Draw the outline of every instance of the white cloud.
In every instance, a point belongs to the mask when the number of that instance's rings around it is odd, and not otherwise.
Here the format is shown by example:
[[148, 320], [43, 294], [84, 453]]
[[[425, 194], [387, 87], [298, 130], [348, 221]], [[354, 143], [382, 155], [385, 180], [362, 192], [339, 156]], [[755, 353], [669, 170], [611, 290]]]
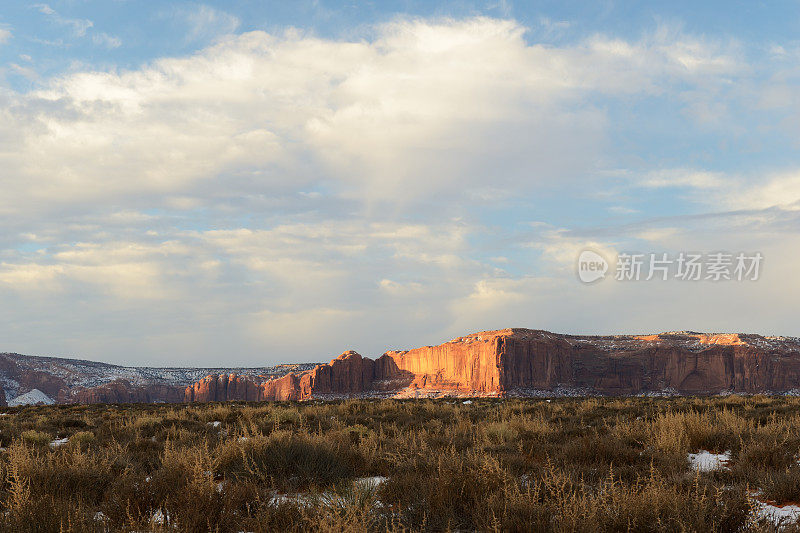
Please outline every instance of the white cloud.
[[[448, 317], [437, 311], [436, 301], [460, 289], [465, 272], [480, 272], [481, 267], [470, 261], [441, 260], [467, 251], [461, 226], [452, 224], [428, 227], [403, 224], [374, 224], [364, 232], [357, 223], [331, 221], [315, 224], [280, 226], [267, 230], [245, 230], [190, 232], [171, 230], [168, 235], [148, 236], [126, 241], [115, 240], [112, 235], [97, 234], [95, 242], [50, 246], [43, 252], [17, 253], [0, 262], [0, 293], [5, 302], [28, 301], [15, 320], [21, 331], [62, 314], [75, 319], [59, 322], [51, 328], [51, 338], [70, 338], [77, 319], [101, 321], [109, 343], [124, 341], [129, 348], [114, 351], [122, 355], [149, 350], [153, 356], [183, 336], [207, 338], [207, 346], [200, 346], [193, 355], [212, 365], [219, 350], [240, 350], [244, 353], [263, 353], [265, 347], [282, 350], [297, 359], [325, 359], [334, 345], [352, 342], [361, 327], [375, 328], [361, 348], [373, 354], [398, 332], [391, 327], [427, 332], [439, 328]], [[382, 276], [408, 270], [417, 273], [415, 281], [393, 281]], [[120, 316], [136, 316], [135, 320], [106, 324], [110, 311]], [[103, 358], [100, 352], [86, 353], [86, 344], [81, 355]], [[127, 226], [136, 226], [136, 218], [130, 213]], [[160, 337], [162, 344], [154, 348], [147, 344]], [[111, 350], [111, 343], [91, 349]], [[312, 327], [314, 335], [303, 334]]]
[[717, 189], [735, 180], [723, 174], [723, 173], [692, 169], [664, 169], [650, 172], [637, 184], [647, 187], [659, 188], [668, 187], [688, 187], [698, 189]]
[[29, 67], [25, 67], [20, 65], [16, 63], [8, 63], [8, 70], [11, 72], [24, 77], [30, 80], [35, 80], [39, 79], [39, 75], [33, 68]]
[[380, 289], [392, 295], [403, 295], [410, 296], [417, 295], [425, 289], [422, 284], [415, 282], [399, 282], [388, 279], [382, 279], [379, 283]]
[[[53, 80], [47, 89], [20, 96], [4, 109], [0, 135], [16, 138], [15, 148], [0, 156], [5, 172], [0, 181], [7, 193], [0, 200], [0, 213], [122, 201], [144, 204], [180, 200], [198, 205], [227, 196], [274, 194], [327, 183], [334, 193], [376, 205], [413, 203], [436, 195], [485, 190], [488, 175], [492, 178], [492, 191], [521, 193], [548, 181], [576, 179], [592, 171], [602, 145], [606, 118], [603, 111], [579, 103], [588, 92], [646, 92], [677, 79], [693, 80], [709, 65], [710, 74], [716, 72], [718, 61], [696, 61], [692, 69], [676, 68], [666, 41], [627, 43], [598, 38], [562, 49], [527, 44], [522, 37], [524, 28], [513, 22], [480, 18], [457, 21], [403, 21], [382, 26], [375, 41], [344, 42], [320, 39], [293, 32], [278, 36], [257, 32], [231, 37], [188, 58], [163, 59], [137, 70], [122, 72], [81, 72]], [[682, 53], [716, 58], [712, 53], [681, 44]], [[225, 18], [203, 7], [196, 14], [203, 20]]]
[[666, 169], [647, 173], [642, 177], [631, 175], [630, 182], [635, 185], [651, 188], [685, 187], [694, 191], [689, 197], [696, 203], [704, 205], [717, 211], [734, 209], [739, 210], [760, 210], [772, 208], [793, 209], [800, 209], [800, 171], [771, 172], [758, 176], [731, 175], [721, 172], [716, 172], [694, 169]]
[[541, 251], [543, 264], [551, 269], [549, 274], [562, 274], [566, 272], [574, 272], [577, 260], [581, 252], [585, 250], [590, 250], [603, 256], [612, 266], [617, 254], [616, 243], [584, 238], [579, 236], [574, 236], [564, 229], [545, 228], [538, 237], [525, 244], [526, 246]]
[[[644, 230], [637, 234], [636, 237], [654, 244], [657, 246], [667, 246], [670, 248], [674, 247], [676, 242], [685, 242], [685, 239], [676, 239], [676, 237], [679, 233], [679, 229], [671, 227], [658, 227]], [[685, 237], [682, 234], [681, 237]]]
[[100, 32], [102, 33], [97, 33], [92, 36], [92, 40], [94, 44], [105, 47], [111, 49], [117, 48], [121, 46], [122, 42], [120, 38], [110, 35], [104, 32]]
[[12, 32], [8, 29], [4, 28], [0, 28], [0, 44], [4, 44], [10, 40], [12, 36]]
[[800, 170], [775, 174], [759, 182], [750, 181], [747, 185], [742, 185], [728, 195], [728, 202], [732, 207], [740, 209], [765, 209], [773, 207], [781, 207], [785, 209], [800, 210]]
[[186, 19], [189, 26], [189, 32], [186, 38], [192, 41], [201, 38], [218, 37], [216, 36], [233, 33], [240, 26], [241, 22], [237, 17], [225, 12], [218, 10], [206, 5], [201, 5], [180, 12], [180, 16]]
[[62, 16], [47, 4], [34, 4], [32, 7], [37, 9], [41, 13], [51, 18], [56, 24], [70, 28], [75, 37], [84, 37], [89, 29], [93, 27], [94, 23], [90, 20], [77, 18], [67, 18]]
[[57, 13], [47, 4], [35, 4], [31, 7], [38, 9], [39, 12], [49, 16], [55, 15]]
[[[32, 93], [0, 93], [0, 220], [5, 224], [0, 239], [0, 324], [16, 324], [0, 333], [28, 351], [62, 353], [66, 350], [101, 359], [150, 353], [151, 362], [219, 364], [219, 353], [231, 354], [231, 363], [265, 363], [288, 359], [322, 359], [350, 346], [375, 356], [385, 348], [436, 342], [475, 329], [514, 325], [566, 330], [570, 324], [589, 323], [583, 332], [609, 328], [624, 315], [629, 325], [644, 325], [643, 301], [651, 302], [647, 288], [614, 289], [606, 283], [588, 290], [574, 278], [577, 252], [588, 247], [609, 256], [636, 238], [653, 240], [708, 236], [685, 230], [686, 220], [580, 233], [546, 225], [533, 237], [516, 233], [511, 222], [488, 227], [480, 220], [506, 217], [506, 206], [529, 200], [550, 186], [567, 199], [603, 166], [610, 116], [597, 97], [629, 99], [698, 88], [714, 90], [743, 71], [736, 48], [665, 31], [631, 42], [598, 35], [563, 47], [528, 43], [516, 22], [481, 18], [461, 20], [403, 20], [378, 27], [370, 40], [330, 40], [296, 31], [232, 35], [240, 21], [203, 6], [189, 16], [192, 39], [220, 39], [189, 57], [161, 59], [130, 71], [72, 72], [51, 80]], [[682, 169], [645, 173], [640, 185], [652, 188], [678, 186], [717, 192], [731, 179], [700, 170]], [[704, 328], [702, 324], [663, 323], [663, 329]], [[757, 205], [789, 192], [779, 187]], [[611, 309], [591, 323], [592, 309]], [[196, 355], [194, 361], [176, 361], [177, 353]], [[683, 314], [665, 304], [664, 313]]]

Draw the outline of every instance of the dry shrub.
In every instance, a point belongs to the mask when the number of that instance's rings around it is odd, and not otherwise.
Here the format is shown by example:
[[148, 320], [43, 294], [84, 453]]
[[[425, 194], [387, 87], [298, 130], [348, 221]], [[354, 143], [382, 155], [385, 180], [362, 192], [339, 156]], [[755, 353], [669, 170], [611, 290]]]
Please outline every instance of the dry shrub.
[[[0, 443], [9, 449], [0, 453], [0, 531], [416, 531], [420, 530], [523, 531], [770, 531], [776, 526], [754, 520], [746, 491], [760, 489], [762, 496], [782, 503], [800, 498], [800, 400], [792, 398], [731, 397], [727, 398], [609, 398], [540, 400], [480, 399], [467, 406], [456, 400], [361, 400], [296, 403], [21, 407], [0, 418]], [[685, 454], [700, 448], [732, 452], [731, 469], [708, 473], [690, 472]], [[355, 483], [357, 477], [378, 474], [390, 478], [377, 488]], [[54, 437], [69, 436], [69, 443], [53, 449], [49, 444]], [[207, 423], [221, 421], [220, 429]]]

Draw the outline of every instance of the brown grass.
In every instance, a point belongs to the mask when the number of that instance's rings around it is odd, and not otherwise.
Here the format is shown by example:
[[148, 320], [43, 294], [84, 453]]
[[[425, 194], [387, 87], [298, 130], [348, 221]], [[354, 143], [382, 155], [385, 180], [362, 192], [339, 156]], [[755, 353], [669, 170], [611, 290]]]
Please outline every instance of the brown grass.
[[[0, 510], [0, 531], [514, 531], [774, 531], [777, 527], [753, 514], [753, 493], [778, 504], [800, 501], [800, 400], [792, 398], [730, 397], [726, 398], [505, 400], [477, 399], [469, 406], [453, 400], [365, 401], [252, 404], [78, 406], [19, 407], [0, 417]], [[703, 473], [690, 470], [686, 454], [701, 449], [732, 453], [729, 468]], [[370, 476], [386, 476], [386, 482], [372, 486], [358, 480]], [[66, 436], [69, 442], [55, 448], [49, 442]]]

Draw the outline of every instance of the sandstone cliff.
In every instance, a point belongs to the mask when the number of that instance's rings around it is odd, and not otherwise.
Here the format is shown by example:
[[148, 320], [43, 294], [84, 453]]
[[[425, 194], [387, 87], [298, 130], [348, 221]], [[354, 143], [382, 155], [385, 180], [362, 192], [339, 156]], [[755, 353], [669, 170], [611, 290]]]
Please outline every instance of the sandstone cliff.
[[298, 400], [300, 396], [297, 376], [292, 372], [282, 377], [267, 380], [260, 383], [251, 378], [234, 374], [222, 375], [209, 375], [195, 383], [186, 387], [183, 396], [183, 401], [190, 402], [232, 401], [236, 400], [251, 401]]
[[680, 332], [641, 336], [586, 336], [560, 335], [538, 330], [507, 329], [478, 333], [458, 338], [438, 346], [428, 346], [407, 351], [389, 351], [374, 361], [351, 351], [308, 371], [265, 382], [231, 386], [229, 379], [211, 376], [186, 389], [185, 401], [300, 399], [337, 396], [432, 394], [472, 394], [489, 395], [559, 393], [619, 395], [650, 393], [711, 394], [726, 392], [756, 393], [763, 392], [782, 393], [800, 389], [800, 340], [794, 338], [731, 334], [707, 334]]
[[95, 403], [171, 403], [180, 402], [184, 400], [183, 388], [160, 384], [151, 384], [147, 386], [134, 386], [128, 380], [118, 379], [111, 382], [93, 387], [78, 387], [60, 390], [55, 398], [60, 403], [76, 403], [80, 404]]
[[[238, 400], [262, 401], [365, 396], [392, 397], [454, 395], [509, 395], [574, 394], [629, 395], [655, 393], [700, 394], [733, 393], [800, 393], [800, 339], [740, 334], [714, 334], [675, 332], [652, 335], [585, 336], [561, 335], [538, 330], [507, 329], [470, 334], [436, 346], [427, 346], [406, 351], [390, 351], [373, 360], [350, 350], [326, 364], [279, 365], [275, 367], [224, 369], [124, 367], [80, 360], [0, 354], [0, 385], [11, 399], [35, 389], [60, 403], [201, 402]], [[6, 403], [0, 391], [0, 405]]]

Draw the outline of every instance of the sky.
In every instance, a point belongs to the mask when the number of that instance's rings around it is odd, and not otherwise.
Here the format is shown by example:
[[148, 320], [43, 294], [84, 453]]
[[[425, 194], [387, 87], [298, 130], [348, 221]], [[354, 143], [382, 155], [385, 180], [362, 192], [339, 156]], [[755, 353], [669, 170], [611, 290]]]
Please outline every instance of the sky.
[[[65, 0], [46, 3], [0, 2], [0, 351], [81, 358], [130, 365], [185, 366], [247, 366], [327, 360], [350, 348], [368, 356], [440, 342], [476, 331], [518, 326], [579, 334], [647, 333], [682, 330], [800, 336], [797, 305], [800, 290], [800, 11], [798, 2], [617, 2], [407, 1], [367, 2], [300, 1], [152, 2], [125, 0]], [[722, 254], [762, 255], [758, 279], [615, 279], [619, 254]], [[577, 273], [579, 253], [590, 249], [609, 262], [606, 278], [583, 284]]]

